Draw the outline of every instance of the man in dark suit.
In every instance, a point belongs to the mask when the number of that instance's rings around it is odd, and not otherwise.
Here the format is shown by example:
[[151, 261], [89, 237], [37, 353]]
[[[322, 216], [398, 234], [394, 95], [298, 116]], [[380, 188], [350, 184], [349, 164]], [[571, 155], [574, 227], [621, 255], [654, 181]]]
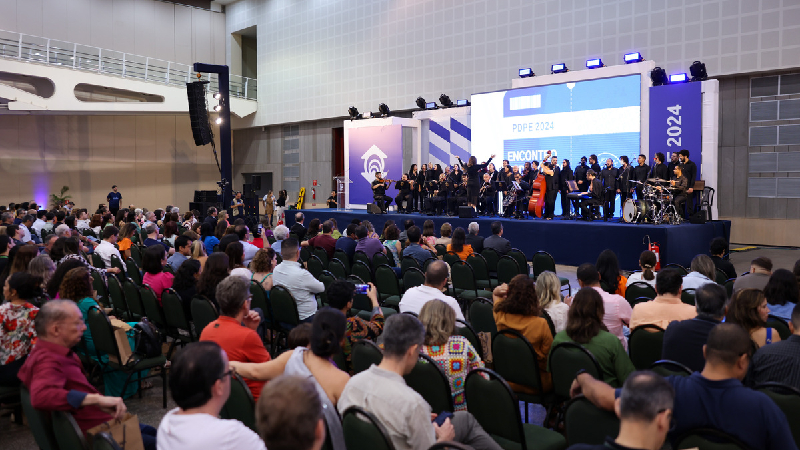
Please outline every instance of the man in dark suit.
[[501, 256], [506, 254], [512, 249], [510, 242], [506, 239], [502, 237], [503, 229], [501, 222], [495, 220], [491, 225], [492, 236], [491, 236], [483, 240], [483, 248], [491, 248], [498, 252]]
[[290, 228], [290, 232], [296, 234], [298, 238], [298, 242], [301, 242], [304, 238], [306, 234], [307, 228], [303, 225], [304, 219], [304, 214], [300, 212], [295, 214], [295, 224]]
[[680, 164], [680, 157], [679, 159], [680, 153], [678, 152], [673, 152], [671, 155], [671, 160], [668, 165], [668, 173], [669, 179], [673, 179], [675, 178], [674, 173], [674, 167]]
[[595, 173], [599, 175], [602, 169], [598, 163], [598, 159], [597, 155], [593, 154], [591, 154], [589, 158], [589, 165], [591, 169], [595, 171]]
[[618, 170], [613, 167], [613, 160], [609, 158], [606, 161], [606, 167], [599, 173], [603, 183], [604, 189], [603, 210], [604, 220], [608, 220], [613, 218], [615, 210], [615, 206]]
[[578, 187], [580, 191], [584, 192], [588, 191], [589, 183], [586, 177], [586, 172], [590, 169], [587, 165], [587, 159], [584, 155], [580, 160], [580, 164], [575, 168], [574, 174], [574, 178]]
[[474, 253], [479, 253], [483, 250], [484, 246], [484, 238], [478, 235], [479, 231], [479, 224], [476, 222], [471, 222], [468, 226], [468, 233], [465, 239], [465, 243], [471, 246]]
[[217, 217], [218, 213], [217, 208], [212, 206], [208, 208], [207, 214], [205, 218], [204, 219], [204, 223], [209, 223], [213, 226], [211, 227], [216, 227], [217, 223]]
[[569, 202], [567, 195], [570, 191], [567, 182], [574, 179], [573, 172], [570, 166], [570, 161], [567, 159], [562, 159], [562, 166], [560, 170], [559, 183], [559, 188], [561, 195], [562, 217], [568, 217], [570, 209]]
[[640, 154], [637, 159], [638, 165], [633, 168], [633, 181], [636, 181], [642, 184], [634, 183], [635, 187], [634, 188], [636, 195], [637, 200], [643, 200], [643, 186], [645, 185], [650, 169], [646, 164], [647, 158], [644, 154]]

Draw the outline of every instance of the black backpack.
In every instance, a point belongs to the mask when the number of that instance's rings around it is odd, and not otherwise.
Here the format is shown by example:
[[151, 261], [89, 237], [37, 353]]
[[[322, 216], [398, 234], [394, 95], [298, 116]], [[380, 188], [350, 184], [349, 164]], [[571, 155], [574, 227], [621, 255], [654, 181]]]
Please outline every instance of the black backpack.
[[142, 359], [157, 357], [162, 354], [161, 339], [160, 333], [156, 327], [151, 324], [147, 318], [143, 317], [140, 322], [133, 327], [135, 334], [135, 347], [134, 354]]

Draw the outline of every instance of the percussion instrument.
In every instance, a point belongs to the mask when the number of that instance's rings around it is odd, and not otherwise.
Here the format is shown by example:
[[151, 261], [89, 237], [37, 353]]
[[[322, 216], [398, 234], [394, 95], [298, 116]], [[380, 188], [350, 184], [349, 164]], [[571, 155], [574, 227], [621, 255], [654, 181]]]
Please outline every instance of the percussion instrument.
[[639, 223], [644, 221], [651, 218], [649, 216], [652, 208], [648, 201], [642, 200], [627, 199], [622, 208], [622, 218], [625, 223]]

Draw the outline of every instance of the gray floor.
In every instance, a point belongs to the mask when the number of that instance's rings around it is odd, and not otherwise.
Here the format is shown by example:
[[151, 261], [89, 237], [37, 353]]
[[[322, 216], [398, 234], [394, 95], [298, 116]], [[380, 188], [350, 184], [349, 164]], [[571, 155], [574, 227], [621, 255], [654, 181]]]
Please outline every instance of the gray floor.
[[[750, 261], [756, 257], [763, 256], [771, 258], [775, 269], [782, 268], [792, 270], [796, 261], [800, 259], [800, 249], [792, 248], [759, 247], [741, 251], [732, 251], [730, 259], [736, 267], [737, 273], [742, 273], [749, 270]], [[138, 415], [140, 422], [157, 427], [164, 414], [170, 409], [176, 407], [173, 401], [168, 397], [168, 409], [161, 408], [161, 390], [162, 384], [160, 378], [152, 378], [154, 387], [144, 391], [142, 400], [135, 396], [125, 402], [130, 412]], [[36, 450], [37, 446], [32, 435], [26, 426], [17, 425], [11, 421], [8, 413], [4, 410], [0, 420], [0, 448], [19, 450]], [[557, 265], [559, 275], [569, 277], [573, 293], [579, 288], [575, 274], [577, 267]], [[745, 245], [731, 244], [731, 249], [741, 248]]]

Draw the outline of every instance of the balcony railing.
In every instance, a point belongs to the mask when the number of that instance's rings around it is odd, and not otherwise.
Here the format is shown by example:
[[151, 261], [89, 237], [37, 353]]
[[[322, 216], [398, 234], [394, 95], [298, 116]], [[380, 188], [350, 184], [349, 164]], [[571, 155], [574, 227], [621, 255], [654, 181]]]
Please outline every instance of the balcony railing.
[[[79, 70], [181, 87], [185, 87], [185, 83], [198, 80], [195, 73], [190, 65], [85, 45], [19, 33], [0, 30], [0, 57], [50, 65], [68, 69]], [[256, 79], [230, 74], [230, 96], [253, 100], [257, 100]], [[210, 90], [215, 92], [219, 88], [217, 74], [202, 74], [202, 79], [210, 81]]]

